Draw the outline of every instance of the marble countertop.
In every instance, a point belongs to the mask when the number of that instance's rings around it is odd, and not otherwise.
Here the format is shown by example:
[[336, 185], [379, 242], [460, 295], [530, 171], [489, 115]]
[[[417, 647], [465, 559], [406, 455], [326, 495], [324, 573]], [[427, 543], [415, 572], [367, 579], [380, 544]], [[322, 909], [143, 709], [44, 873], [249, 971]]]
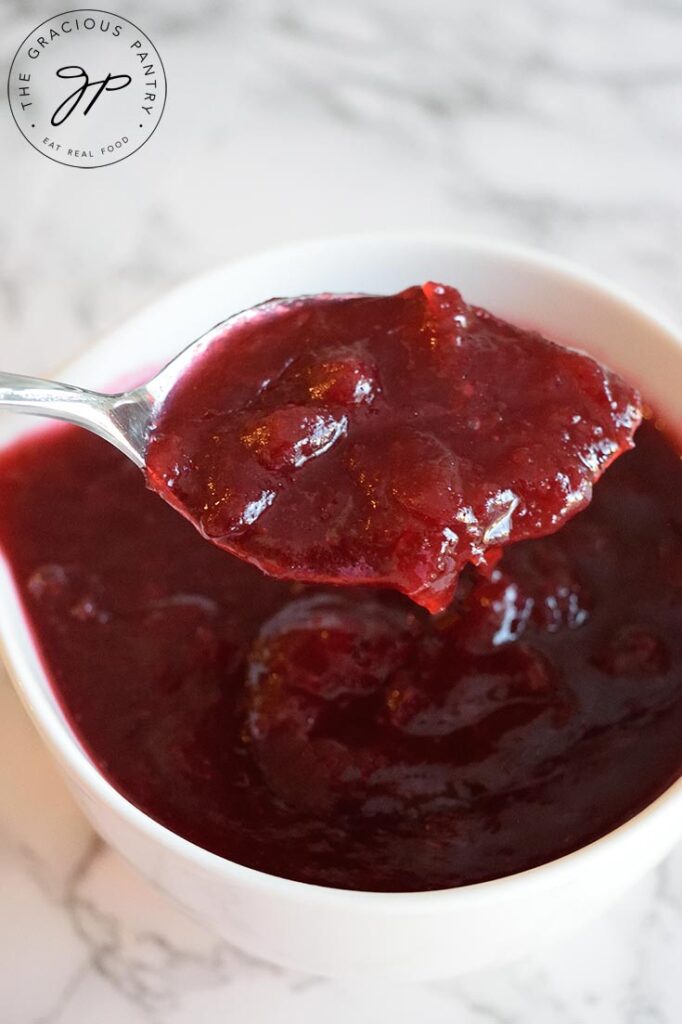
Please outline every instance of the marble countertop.
[[[606, 273], [678, 319], [682, 317], [682, 3], [673, 0], [383, 0], [194, 0], [127, 0], [118, 10], [148, 32], [162, 54], [168, 77], [168, 104], [160, 128], [145, 148], [120, 164], [89, 173], [53, 164], [26, 145], [5, 108], [0, 119], [0, 365], [9, 370], [47, 374], [103, 332], [186, 277], [236, 255], [305, 236], [412, 227], [474, 231], [544, 247]], [[674, 1024], [682, 1018], [682, 849], [591, 927], [532, 961], [454, 982], [407, 987], [333, 982], [293, 974], [253, 961], [192, 923], [98, 841], [77, 810], [3, 674], [0, 683], [0, 1014], [3, 1024], [206, 1024], [214, 1022], [421, 1022], [429, 1024]], [[4, 0], [0, 6], [0, 53], [5, 70], [25, 33], [62, 8], [44, 0]]]

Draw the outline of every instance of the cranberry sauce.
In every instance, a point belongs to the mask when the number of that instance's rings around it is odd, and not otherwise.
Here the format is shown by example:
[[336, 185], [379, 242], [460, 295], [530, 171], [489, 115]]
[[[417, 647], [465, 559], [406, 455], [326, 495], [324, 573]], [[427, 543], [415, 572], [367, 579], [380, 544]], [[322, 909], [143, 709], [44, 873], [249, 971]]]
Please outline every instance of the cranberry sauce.
[[613, 458], [629, 447], [641, 415], [637, 393], [594, 361], [468, 306], [453, 288], [430, 284], [387, 297], [320, 296], [272, 303], [230, 329], [190, 366], [165, 403], [147, 455], [149, 485], [193, 521], [207, 538], [276, 577], [310, 582], [394, 587], [435, 613], [450, 604], [462, 566], [482, 563], [503, 543], [551, 533], [589, 502], [593, 483]]
[[597, 485], [591, 505], [552, 536], [511, 545], [487, 578], [466, 569], [448, 612], [434, 618], [394, 591], [334, 589], [279, 582], [206, 543], [184, 519], [146, 490], [140, 472], [100, 439], [73, 428], [57, 428], [29, 439], [0, 456], [0, 540], [11, 565], [50, 676], [77, 734], [105, 776], [133, 802], [168, 827], [211, 851], [274, 874], [321, 884], [367, 890], [421, 890], [500, 877], [563, 855], [619, 825], [658, 795], [681, 773], [682, 758], [682, 462], [663, 436], [647, 422], [637, 434], [635, 450], [616, 460]]

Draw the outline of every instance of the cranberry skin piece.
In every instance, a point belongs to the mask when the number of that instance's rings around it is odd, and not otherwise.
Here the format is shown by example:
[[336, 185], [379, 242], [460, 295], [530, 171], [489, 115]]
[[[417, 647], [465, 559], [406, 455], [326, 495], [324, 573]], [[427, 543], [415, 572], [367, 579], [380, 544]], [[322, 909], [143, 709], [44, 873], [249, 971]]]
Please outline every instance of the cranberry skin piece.
[[313, 365], [309, 368], [307, 376], [308, 390], [311, 400], [349, 407], [363, 404], [370, 405], [379, 394], [381, 389], [376, 367], [367, 361], [348, 355], [341, 354], [336, 358], [332, 358], [328, 361]]
[[353, 601], [337, 596], [317, 596], [293, 602], [265, 624], [251, 653], [247, 683], [246, 734], [272, 791], [289, 805], [323, 813], [330, 810], [340, 798], [351, 798], [363, 773], [382, 761], [339, 738], [314, 735], [321, 719], [378, 690], [401, 664], [416, 624], [413, 616], [367, 600]]
[[398, 674], [387, 697], [389, 721], [401, 732], [413, 736], [438, 738], [480, 725], [499, 711], [507, 713], [510, 708], [525, 707], [533, 717], [561, 704], [561, 695], [559, 681], [552, 666], [540, 653], [525, 645], [517, 644], [509, 649], [482, 654], [468, 654], [463, 651], [452, 661], [450, 673], [434, 673], [431, 679], [415, 677], [411, 670]]
[[311, 459], [325, 453], [348, 431], [348, 421], [345, 415], [334, 415], [329, 409], [322, 407], [313, 409], [300, 406], [286, 406], [257, 421], [242, 435], [242, 445], [254, 452], [259, 461], [269, 470], [278, 471], [298, 469]]
[[354, 599], [333, 595], [316, 595], [291, 602], [262, 627], [251, 657], [248, 683], [258, 705], [262, 696], [264, 678], [274, 679], [277, 689], [300, 690], [314, 697], [328, 700], [371, 693], [399, 666], [405, 653], [405, 643], [415, 625], [414, 615], [388, 608], [367, 598]]

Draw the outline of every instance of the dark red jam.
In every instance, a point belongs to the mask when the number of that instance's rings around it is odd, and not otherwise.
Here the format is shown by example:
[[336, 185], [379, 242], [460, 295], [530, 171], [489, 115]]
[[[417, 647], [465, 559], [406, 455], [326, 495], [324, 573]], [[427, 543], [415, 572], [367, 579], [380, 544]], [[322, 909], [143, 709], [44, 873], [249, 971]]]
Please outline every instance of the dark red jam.
[[589, 502], [594, 482], [614, 457], [629, 448], [641, 415], [636, 391], [591, 359], [515, 327], [465, 303], [455, 289], [429, 283], [392, 296], [327, 296], [275, 301], [233, 326], [189, 367], [164, 404], [147, 456], [149, 484], [198, 526], [204, 536], [275, 577], [308, 582], [394, 587], [434, 613], [449, 605], [464, 565], [489, 562], [501, 544], [552, 533]]
[[0, 537], [56, 691], [79, 737], [104, 775], [135, 804], [177, 833], [218, 854], [273, 874], [331, 886], [369, 890], [424, 890], [504, 876], [567, 853], [612, 829], [640, 810], [679, 776], [682, 768], [682, 462], [667, 440], [648, 422], [638, 431], [635, 449], [616, 461], [595, 488], [592, 504], [553, 535], [509, 546], [488, 579], [466, 568], [447, 613], [433, 617], [394, 591], [315, 587], [276, 581], [203, 541], [192, 526], [147, 490], [139, 470], [99, 439], [72, 428], [57, 428], [26, 440], [0, 456]]

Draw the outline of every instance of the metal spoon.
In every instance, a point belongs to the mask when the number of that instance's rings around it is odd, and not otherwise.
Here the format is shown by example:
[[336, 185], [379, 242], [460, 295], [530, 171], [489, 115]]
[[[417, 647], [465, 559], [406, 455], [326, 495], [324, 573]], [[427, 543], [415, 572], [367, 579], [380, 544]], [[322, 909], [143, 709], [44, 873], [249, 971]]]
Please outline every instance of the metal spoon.
[[148, 442], [159, 411], [170, 391], [191, 362], [230, 328], [264, 312], [267, 308], [283, 304], [281, 299], [273, 299], [254, 307], [240, 312], [218, 324], [187, 347], [148, 382], [128, 392], [105, 394], [58, 382], [0, 372], [0, 408], [63, 420], [82, 426], [104, 438], [118, 448], [141, 469], [145, 468]]

